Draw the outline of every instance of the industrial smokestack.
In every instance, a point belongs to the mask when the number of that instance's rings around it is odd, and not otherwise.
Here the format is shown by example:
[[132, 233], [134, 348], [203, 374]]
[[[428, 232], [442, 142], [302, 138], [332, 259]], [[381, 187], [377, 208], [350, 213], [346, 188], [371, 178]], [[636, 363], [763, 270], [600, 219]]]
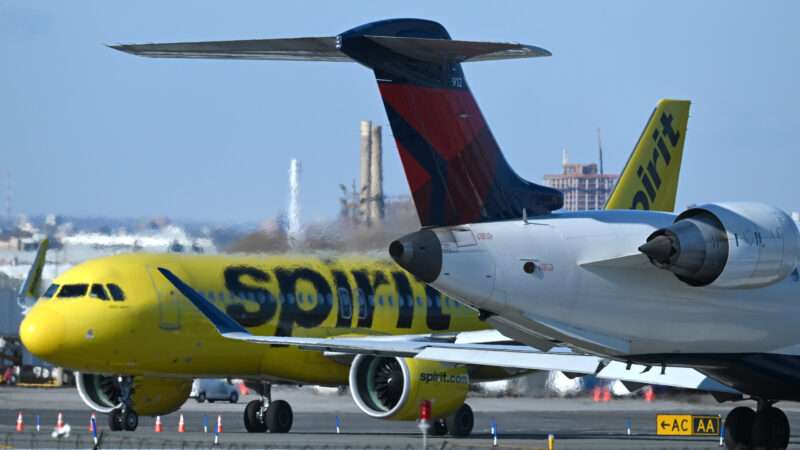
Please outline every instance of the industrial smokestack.
[[299, 195], [300, 193], [300, 183], [301, 163], [296, 159], [292, 159], [290, 164], [289, 175], [290, 194], [289, 199], [287, 235], [290, 247], [294, 247], [295, 244], [302, 239], [301, 233]]
[[370, 184], [370, 220], [372, 224], [381, 223], [384, 217], [383, 184], [382, 161], [382, 127], [377, 125], [371, 127]]
[[371, 172], [370, 168], [371, 160], [371, 121], [361, 121], [360, 126], [360, 175], [359, 198], [359, 219], [369, 224], [370, 212], [370, 206], [371, 190], [370, 192], [371, 182], [370, 178]]

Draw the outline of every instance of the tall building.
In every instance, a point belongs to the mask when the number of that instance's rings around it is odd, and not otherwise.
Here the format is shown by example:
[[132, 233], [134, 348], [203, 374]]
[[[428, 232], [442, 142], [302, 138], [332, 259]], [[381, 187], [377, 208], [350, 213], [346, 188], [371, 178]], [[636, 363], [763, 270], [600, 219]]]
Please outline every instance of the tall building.
[[566, 150], [564, 150], [562, 158], [563, 173], [545, 175], [544, 180], [546, 185], [562, 191], [564, 195], [564, 210], [573, 211], [602, 209], [619, 178], [619, 174], [604, 174], [598, 167], [598, 163], [582, 164], [568, 162]]

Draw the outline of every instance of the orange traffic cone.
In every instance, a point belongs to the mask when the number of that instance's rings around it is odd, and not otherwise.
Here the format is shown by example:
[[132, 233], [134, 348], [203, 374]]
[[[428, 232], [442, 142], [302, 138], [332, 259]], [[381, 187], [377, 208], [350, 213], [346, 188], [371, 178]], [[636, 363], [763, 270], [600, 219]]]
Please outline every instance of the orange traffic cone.
[[18, 415], [16, 423], [16, 431], [19, 432], [23, 432], [24, 430], [24, 423], [23, 416], [21, 412], [19, 412]]
[[96, 419], [95, 413], [93, 412], [90, 417], [88, 425], [88, 431], [91, 432], [92, 432], [92, 419]]
[[655, 398], [654, 390], [652, 386], [648, 386], [645, 390], [644, 395], [644, 400], [647, 402], [652, 402]]
[[158, 415], [155, 422], [154, 431], [156, 433], [160, 433], [163, 431], [161, 417], [159, 416]]
[[593, 395], [592, 393], [593, 402], [599, 402], [601, 399], [601, 392], [600, 388], [596, 386], [596, 387], [593, 388]]
[[179, 418], [178, 431], [180, 433], [184, 433], [185, 431], [185, 427], [184, 416], [181, 414]]
[[246, 385], [245, 383], [240, 383], [239, 386], [239, 392], [241, 396], [245, 396], [249, 394], [249, 389]]
[[603, 396], [602, 400], [604, 403], [610, 401], [611, 397], [609, 388], [604, 388], [603, 391]]
[[223, 432], [222, 419], [221, 415], [218, 415], [217, 422], [217, 433], [221, 434]]
[[61, 412], [59, 412], [57, 418], [56, 430], [61, 430], [64, 426], [63, 415]]

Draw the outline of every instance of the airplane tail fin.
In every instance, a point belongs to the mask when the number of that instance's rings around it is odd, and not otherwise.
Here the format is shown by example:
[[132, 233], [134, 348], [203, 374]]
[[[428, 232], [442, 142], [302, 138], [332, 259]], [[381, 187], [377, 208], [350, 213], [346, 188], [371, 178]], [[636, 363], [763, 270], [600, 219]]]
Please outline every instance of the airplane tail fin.
[[679, 100], [663, 99], [658, 102], [645, 127], [619, 179], [606, 204], [604, 209], [638, 209], [670, 212], [674, 210], [690, 107], [690, 100]]
[[[559, 191], [532, 183], [519, 177], [507, 163], [484, 118], [466, 82], [460, 63], [466, 59], [458, 56], [458, 52], [432, 51], [424, 58], [408, 55], [403, 49], [416, 47], [418, 41], [426, 41], [442, 49], [459, 48], [459, 41], [452, 41], [445, 28], [435, 22], [411, 19], [400, 19], [371, 23], [341, 34], [341, 50], [357, 61], [373, 69], [395, 139], [421, 224], [426, 227], [521, 218], [524, 210], [531, 215], [547, 213], [562, 206], [563, 198]], [[527, 46], [529, 56], [548, 56], [550, 52]], [[385, 42], [401, 42], [410, 38], [402, 48], [385, 46]], [[492, 45], [486, 42], [475, 45]]]
[[515, 43], [463, 41], [452, 40], [442, 25], [431, 21], [415, 19], [393, 19], [366, 24], [332, 37], [156, 44], [112, 45], [114, 49], [143, 56], [155, 57], [340, 61], [355, 61], [374, 70], [422, 226], [437, 226], [521, 218], [524, 210], [530, 215], [547, 213], [563, 206], [563, 196], [559, 191], [523, 180], [511, 169], [491, 133], [467, 85], [461, 66], [463, 62], [549, 56], [550, 52], [537, 47]]

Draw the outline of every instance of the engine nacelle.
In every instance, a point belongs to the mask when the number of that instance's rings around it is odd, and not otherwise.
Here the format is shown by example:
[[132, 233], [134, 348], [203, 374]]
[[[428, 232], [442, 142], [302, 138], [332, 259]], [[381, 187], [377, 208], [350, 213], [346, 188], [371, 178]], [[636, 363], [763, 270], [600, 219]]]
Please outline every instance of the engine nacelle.
[[358, 355], [353, 361], [350, 369], [349, 382], [351, 393], [356, 404], [365, 414], [376, 418], [398, 420], [413, 420], [418, 418], [419, 407], [422, 400], [431, 400], [431, 415], [435, 418], [445, 417], [456, 411], [464, 402], [469, 388], [469, 378], [466, 368], [447, 366], [439, 362], [402, 358], [365, 355]]
[[704, 205], [682, 212], [670, 227], [658, 230], [649, 236], [646, 243], [639, 248], [656, 266], [673, 272], [679, 279], [692, 286], [705, 286], [723, 288], [753, 288], [767, 285], [781, 281], [795, 269], [800, 248], [800, 238], [797, 226], [788, 214], [778, 208], [758, 203], [722, 203]]
[[[175, 411], [188, 399], [191, 389], [192, 379], [159, 378], [135, 376], [133, 383], [133, 391], [131, 400], [133, 409], [141, 416], [165, 415]], [[83, 373], [76, 373], [76, 383], [79, 394], [84, 402], [93, 410], [103, 413], [108, 413], [121, 406], [120, 397], [121, 392], [118, 377]]]

